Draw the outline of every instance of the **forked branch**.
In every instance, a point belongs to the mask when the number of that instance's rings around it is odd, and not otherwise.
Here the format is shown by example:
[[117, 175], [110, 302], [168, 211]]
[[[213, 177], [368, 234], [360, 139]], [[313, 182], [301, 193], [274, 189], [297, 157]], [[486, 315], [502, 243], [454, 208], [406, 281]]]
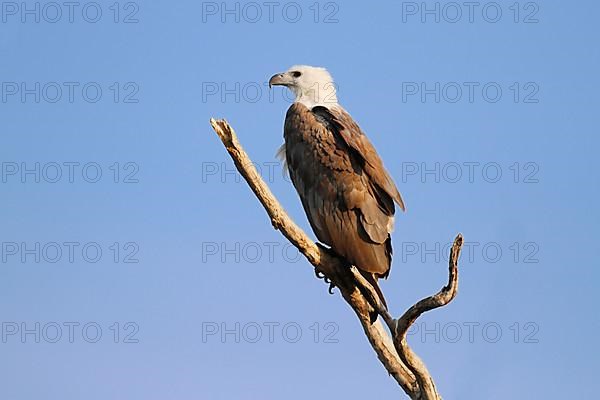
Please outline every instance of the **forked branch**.
[[[338, 287], [343, 297], [356, 314], [370, 343], [384, 367], [412, 400], [441, 400], [426, 366], [407, 344], [406, 336], [409, 328], [422, 313], [446, 305], [456, 296], [458, 285], [458, 274], [457, 263], [464, 238], [459, 234], [456, 238], [452, 247], [449, 263], [449, 282], [438, 293], [420, 301], [408, 309], [398, 320], [394, 320], [388, 312], [380, 303], [372, 287], [353, 266], [349, 269], [343, 260], [312, 241], [306, 234], [288, 215], [260, 176], [251, 160], [240, 144], [234, 131], [227, 121], [211, 119], [210, 123], [233, 160], [237, 168], [267, 212], [274, 228], [280, 231], [307, 259], [315, 268], [316, 272], [323, 275], [334, 285]], [[374, 310], [381, 315], [389, 330], [389, 335], [380, 322], [370, 323], [370, 314]]]

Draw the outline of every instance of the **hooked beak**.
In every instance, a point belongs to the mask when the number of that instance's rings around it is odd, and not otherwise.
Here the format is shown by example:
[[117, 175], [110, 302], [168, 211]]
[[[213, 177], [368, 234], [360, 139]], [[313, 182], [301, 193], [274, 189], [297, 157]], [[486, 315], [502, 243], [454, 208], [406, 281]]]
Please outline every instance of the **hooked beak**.
[[270, 78], [270, 79], [268, 83], [270, 89], [272, 86], [279, 85], [286, 86], [290, 84], [291, 80], [287, 73], [279, 73], [274, 75]]

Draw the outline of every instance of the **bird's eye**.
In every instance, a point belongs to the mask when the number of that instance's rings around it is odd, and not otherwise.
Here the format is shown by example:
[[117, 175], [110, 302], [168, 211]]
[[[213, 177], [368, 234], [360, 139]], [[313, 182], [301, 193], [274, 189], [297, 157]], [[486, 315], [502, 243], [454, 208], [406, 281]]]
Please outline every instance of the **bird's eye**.
[[297, 71], [293, 71], [292, 74], [293, 77], [296, 78], [300, 77], [302, 74], [301, 72]]

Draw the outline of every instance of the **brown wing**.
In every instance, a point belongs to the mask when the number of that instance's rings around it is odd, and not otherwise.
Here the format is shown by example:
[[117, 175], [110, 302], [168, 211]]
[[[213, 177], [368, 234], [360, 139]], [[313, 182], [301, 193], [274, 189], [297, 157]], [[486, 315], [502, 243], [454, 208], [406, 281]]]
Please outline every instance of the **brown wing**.
[[342, 107], [338, 106], [330, 109], [322, 106], [313, 107], [313, 112], [330, 125], [330, 129], [336, 130], [355, 153], [356, 156], [362, 160], [365, 171], [379, 190], [382, 190], [398, 204], [403, 211], [405, 211], [405, 206], [402, 198], [395, 184], [385, 168], [381, 159], [369, 139], [362, 131], [358, 125]]
[[[334, 118], [324, 114], [319, 110], [313, 112], [301, 104], [295, 103], [288, 110], [284, 128], [286, 160], [292, 181], [299, 195], [312, 228], [320, 241], [332, 247], [334, 251], [362, 270], [386, 277], [389, 272], [392, 252], [390, 234], [393, 223], [394, 206], [392, 198], [387, 192], [388, 187], [376, 180], [383, 176], [389, 179], [394, 189], [393, 183], [385, 171], [377, 171], [378, 166], [383, 167], [374, 149], [370, 145], [369, 166], [363, 156], [348, 143], [341, 132], [348, 129]], [[377, 178], [373, 179], [372, 172], [378, 172]]]

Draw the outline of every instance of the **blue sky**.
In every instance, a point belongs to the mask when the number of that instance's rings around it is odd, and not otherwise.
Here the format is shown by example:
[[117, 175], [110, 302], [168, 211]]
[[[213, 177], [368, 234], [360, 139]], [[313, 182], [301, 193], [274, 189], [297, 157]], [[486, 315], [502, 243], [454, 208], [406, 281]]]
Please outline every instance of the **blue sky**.
[[408, 211], [396, 218], [395, 256], [390, 277], [382, 286], [393, 314], [398, 315], [417, 300], [438, 290], [445, 282], [448, 243], [461, 231], [467, 243], [461, 260], [459, 296], [447, 307], [421, 317], [408, 339], [427, 364], [443, 397], [448, 399], [593, 398], [599, 351], [596, 289], [600, 280], [596, 259], [598, 174], [595, 158], [599, 142], [596, 126], [599, 59], [596, 2], [480, 2], [471, 9], [462, 3], [391, 2], [369, 5], [363, 2], [142, 2], [77, 3], [72, 9], [60, 3], [2, 2], [0, 25], [1, 206], [0, 331], [0, 397], [8, 399], [274, 399], [392, 397], [400, 390], [376, 359], [349, 307], [314, 276], [309, 265], [273, 228], [208, 124], [209, 117], [227, 117], [274, 192], [293, 218], [312, 235], [292, 185], [274, 155], [282, 140], [283, 119], [291, 97], [281, 88], [267, 89], [268, 77], [297, 63], [328, 67], [337, 82], [339, 100], [371, 138], [404, 197]]

